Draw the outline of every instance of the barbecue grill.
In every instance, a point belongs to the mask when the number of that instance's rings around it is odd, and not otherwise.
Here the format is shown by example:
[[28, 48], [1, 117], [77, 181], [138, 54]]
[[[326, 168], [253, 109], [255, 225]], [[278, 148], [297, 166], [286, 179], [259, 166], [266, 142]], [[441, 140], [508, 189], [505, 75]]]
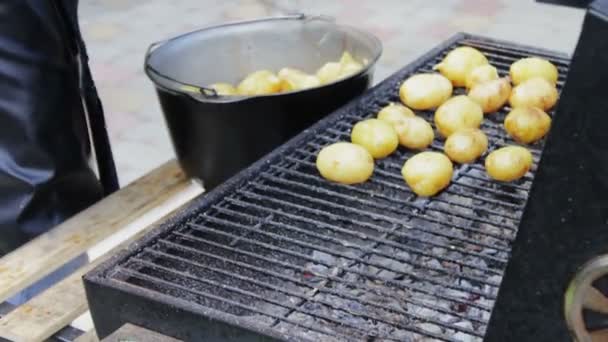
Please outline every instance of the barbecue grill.
[[[543, 141], [531, 146], [535, 167], [521, 180], [511, 183], [498, 183], [488, 178], [481, 162], [456, 166], [452, 184], [439, 195], [431, 198], [419, 198], [408, 189], [400, 174], [400, 167], [414, 153], [402, 148], [388, 158], [377, 161], [374, 175], [367, 183], [352, 186], [329, 183], [319, 176], [314, 164], [316, 154], [323, 146], [338, 141], [348, 141], [351, 127], [359, 120], [372, 117], [389, 102], [397, 102], [399, 84], [411, 74], [429, 71], [448, 52], [458, 46], [472, 46], [482, 51], [503, 77], [514, 60], [533, 55], [545, 57], [559, 68], [558, 88], [562, 88], [569, 65], [569, 58], [562, 54], [466, 34], [458, 34], [287, 143], [210, 193], [197, 200], [180, 214], [85, 277], [86, 290], [98, 335], [104, 337], [128, 322], [185, 340], [200, 341], [421, 341], [426, 339], [444, 341], [476, 341], [484, 338], [543, 148]], [[482, 128], [489, 138], [490, 151], [512, 142], [501, 125], [509, 107], [499, 113], [486, 116]], [[432, 122], [433, 111], [418, 111], [419, 115]], [[430, 148], [441, 152], [443, 142], [436, 140]]]

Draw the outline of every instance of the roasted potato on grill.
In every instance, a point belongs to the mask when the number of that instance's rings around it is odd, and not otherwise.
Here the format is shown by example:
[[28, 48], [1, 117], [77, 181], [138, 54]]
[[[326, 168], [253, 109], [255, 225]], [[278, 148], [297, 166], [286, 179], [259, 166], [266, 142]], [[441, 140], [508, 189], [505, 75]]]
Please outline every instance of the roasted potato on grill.
[[395, 126], [403, 122], [405, 118], [410, 117], [414, 117], [415, 113], [411, 110], [403, 105], [394, 103], [390, 103], [390, 104], [384, 107], [378, 112], [377, 117], [378, 119], [389, 123], [394, 126]]
[[469, 97], [480, 105], [484, 113], [492, 113], [501, 109], [505, 104], [511, 94], [512, 88], [509, 77], [499, 79], [481, 83], [474, 85], [468, 93]]
[[466, 80], [468, 76], [474, 68], [483, 65], [488, 64], [488, 60], [481, 52], [474, 48], [466, 46], [462, 46], [454, 49], [447, 54], [441, 63], [437, 64], [434, 68], [451, 81], [455, 87], [464, 87], [466, 84]]
[[405, 163], [401, 171], [404, 179], [408, 185], [417, 195], [427, 197], [435, 195], [448, 186], [451, 180], [453, 172], [453, 165], [449, 158], [443, 154], [438, 152], [421, 152], [408, 159]]
[[509, 99], [510, 104], [512, 108], [523, 107], [537, 107], [545, 111], [551, 109], [556, 103], [558, 99], [558, 92], [555, 85], [545, 79], [540, 77], [537, 77], [526, 80], [514, 88]]
[[399, 92], [400, 99], [408, 107], [418, 110], [426, 110], [438, 107], [450, 98], [453, 90], [452, 83], [446, 78], [440, 74], [434, 73], [423, 73], [414, 75], [405, 80], [401, 86]]
[[425, 120], [423, 118], [414, 116], [415, 117], [406, 117], [401, 122], [394, 126], [398, 136], [401, 145], [410, 149], [423, 149], [429, 146], [434, 139], [434, 133], [431, 125]]
[[434, 121], [439, 132], [444, 137], [448, 137], [454, 132], [468, 128], [478, 128], [483, 120], [483, 112], [481, 106], [465, 95], [459, 95], [448, 100], [437, 109], [434, 116]]
[[518, 85], [529, 79], [540, 77], [545, 79], [551, 83], [556, 85], [558, 78], [558, 70], [556, 66], [547, 60], [539, 57], [530, 57], [521, 59], [513, 63], [510, 68], [510, 76], [514, 85]]
[[475, 67], [468, 75], [466, 79], [466, 85], [467, 89], [470, 89], [477, 84], [499, 79], [499, 76], [496, 68], [489, 64], [479, 66]]
[[372, 175], [374, 168], [374, 160], [371, 154], [363, 147], [352, 143], [342, 142], [338, 142], [325, 147], [318, 153], [316, 161], [316, 166], [321, 175], [328, 180], [339, 183], [346, 184], [350, 184], [361, 183], [367, 180]]
[[531, 152], [524, 147], [512, 145], [500, 148], [490, 153], [485, 160], [485, 167], [489, 176], [495, 180], [507, 182], [517, 180], [525, 175], [532, 165], [533, 160]]
[[518, 142], [528, 144], [533, 143], [543, 138], [549, 131], [551, 123], [551, 117], [541, 109], [534, 107], [519, 107], [512, 110], [506, 117], [504, 123], [505, 129], [514, 140]]
[[399, 142], [398, 136], [396, 130], [390, 123], [377, 119], [370, 119], [361, 121], [354, 125], [351, 134], [351, 139], [352, 143], [362, 146], [376, 159], [384, 158], [392, 153], [397, 149]]
[[449, 158], [453, 161], [461, 164], [474, 162], [478, 158], [487, 150], [488, 144], [487, 136], [480, 129], [467, 129], [465, 130], [457, 131], [449, 136], [446, 140], [444, 147], [444, 151]]
[[252, 73], [242, 80], [237, 87], [238, 94], [243, 95], [262, 95], [276, 93], [281, 91], [281, 80], [272, 72], [268, 70], [261, 70]]

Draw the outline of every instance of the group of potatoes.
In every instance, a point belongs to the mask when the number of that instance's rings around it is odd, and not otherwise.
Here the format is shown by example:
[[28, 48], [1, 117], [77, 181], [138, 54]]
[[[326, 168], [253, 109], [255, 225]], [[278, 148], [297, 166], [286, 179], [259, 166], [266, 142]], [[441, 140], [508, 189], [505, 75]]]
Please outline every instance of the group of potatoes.
[[[345, 184], [363, 183], [372, 175], [374, 168], [374, 159], [384, 158], [394, 152], [399, 145], [414, 150], [423, 150], [433, 143], [435, 134], [431, 124], [411, 111], [435, 109], [434, 122], [440, 136], [445, 138], [444, 153], [427, 151], [418, 153], [406, 161], [401, 171], [404, 179], [411, 189], [419, 196], [433, 196], [449, 185], [453, 172], [453, 163], [472, 163], [483, 155], [488, 148], [488, 137], [479, 129], [485, 115], [499, 111], [508, 101], [511, 109], [504, 122], [505, 131], [518, 143], [529, 144], [541, 139], [548, 133], [551, 123], [551, 117], [545, 112], [554, 106], [558, 98], [557, 88], [558, 70], [552, 63], [542, 58], [532, 57], [521, 59], [511, 65], [509, 76], [500, 78], [496, 68], [492, 66], [481, 52], [471, 47], [463, 46], [450, 51], [435, 68], [440, 73], [425, 73], [413, 75], [404, 81], [400, 87], [399, 94], [402, 104], [391, 103], [379, 111], [376, 119], [367, 119], [355, 124], [351, 133], [351, 143], [340, 142], [324, 147], [317, 156], [316, 165], [319, 172], [326, 179]], [[513, 181], [523, 177], [530, 168], [533, 161], [531, 152], [522, 146], [513, 145], [496, 149], [485, 158], [485, 168], [490, 177], [499, 181]], [[467, 87], [467, 95], [452, 96], [454, 87]]]
[[338, 62], [328, 62], [318, 69], [315, 75], [308, 74], [300, 70], [293, 68], [283, 68], [276, 74], [269, 70], [261, 70], [253, 72], [247, 76], [235, 87], [231, 84], [227, 83], [214, 83], [208, 87], [215, 90], [217, 94], [222, 96], [239, 95], [251, 96], [256, 95], [263, 95], [307, 89], [330, 83], [353, 74], [357, 72], [363, 68], [365, 61], [361, 63], [355, 60], [349, 52], [345, 51]]

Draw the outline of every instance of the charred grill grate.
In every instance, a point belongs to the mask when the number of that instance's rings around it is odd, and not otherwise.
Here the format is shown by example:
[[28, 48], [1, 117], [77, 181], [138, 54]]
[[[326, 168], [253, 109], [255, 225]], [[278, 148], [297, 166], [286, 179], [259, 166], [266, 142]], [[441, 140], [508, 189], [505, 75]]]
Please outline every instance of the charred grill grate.
[[[145, 289], [151, 297], [185, 300], [210, 316], [216, 311], [228, 315], [230, 323], [293, 340], [330, 341], [428, 341], [475, 341], [483, 338], [533, 178], [533, 171], [517, 183], [503, 184], [488, 180], [482, 162], [456, 167], [451, 185], [438, 196], [428, 199], [417, 198], [406, 186], [400, 175], [401, 165], [414, 153], [402, 148], [388, 158], [376, 162], [376, 169], [371, 180], [362, 185], [348, 186], [328, 183], [319, 176], [314, 166], [315, 156], [319, 148], [336, 141], [348, 141], [350, 129], [356, 121], [371, 117], [385, 104], [398, 101], [398, 86], [409, 74], [428, 71], [451, 49], [459, 45], [471, 45], [483, 51], [502, 76], [507, 75], [509, 65], [518, 58], [541, 54], [557, 65], [560, 72], [559, 88], [563, 84], [570, 60], [561, 55], [465, 35], [460, 35], [413, 64], [291, 142], [190, 209], [187, 213], [123, 255], [101, 274], [112, 287]], [[486, 116], [482, 127], [488, 136], [491, 150], [511, 142], [501, 126], [508, 108], [499, 113]], [[542, 149], [542, 143], [532, 147], [536, 167]], [[419, 115], [432, 122], [432, 112], [417, 111]], [[436, 140], [430, 148], [442, 151], [442, 142]]]

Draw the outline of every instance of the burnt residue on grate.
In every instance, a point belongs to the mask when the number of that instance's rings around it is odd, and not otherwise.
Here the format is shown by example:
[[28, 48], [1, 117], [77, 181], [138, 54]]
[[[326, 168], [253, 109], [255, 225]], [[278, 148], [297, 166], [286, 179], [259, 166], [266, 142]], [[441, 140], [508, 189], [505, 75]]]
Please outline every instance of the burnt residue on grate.
[[[541, 55], [556, 64], [560, 72], [559, 87], [564, 83], [569, 61], [562, 56], [464, 35], [425, 59], [416, 69], [406, 68], [308, 132], [304, 133], [263, 163], [239, 176], [239, 180], [220, 189], [222, 193], [194, 208], [182, 219], [136, 248], [104, 273], [113, 282], [144, 289], [235, 316], [232, 324], [238, 322], [291, 339], [319, 341], [475, 341], [482, 340], [533, 178], [534, 170], [515, 183], [497, 183], [487, 177], [481, 160], [474, 164], [456, 166], [452, 184], [438, 196], [426, 199], [418, 197], [409, 190], [401, 177], [400, 168], [414, 152], [401, 148], [388, 158], [377, 161], [373, 177], [365, 184], [346, 186], [327, 182], [319, 176], [314, 164], [318, 149], [337, 141], [348, 141], [351, 128], [356, 121], [372, 117], [386, 104], [398, 101], [398, 88], [403, 79], [416, 72], [428, 72], [449, 50], [461, 45], [474, 46], [482, 51], [503, 77], [514, 60], [531, 55]], [[487, 115], [482, 126], [490, 141], [489, 151], [513, 142], [505, 133], [502, 123], [509, 107], [499, 113]], [[531, 147], [536, 165], [541, 154], [542, 142]], [[441, 152], [443, 142], [437, 139], [430, 148]], [[432, 122], [432, 112], [417, 111], [419, 115]]]

